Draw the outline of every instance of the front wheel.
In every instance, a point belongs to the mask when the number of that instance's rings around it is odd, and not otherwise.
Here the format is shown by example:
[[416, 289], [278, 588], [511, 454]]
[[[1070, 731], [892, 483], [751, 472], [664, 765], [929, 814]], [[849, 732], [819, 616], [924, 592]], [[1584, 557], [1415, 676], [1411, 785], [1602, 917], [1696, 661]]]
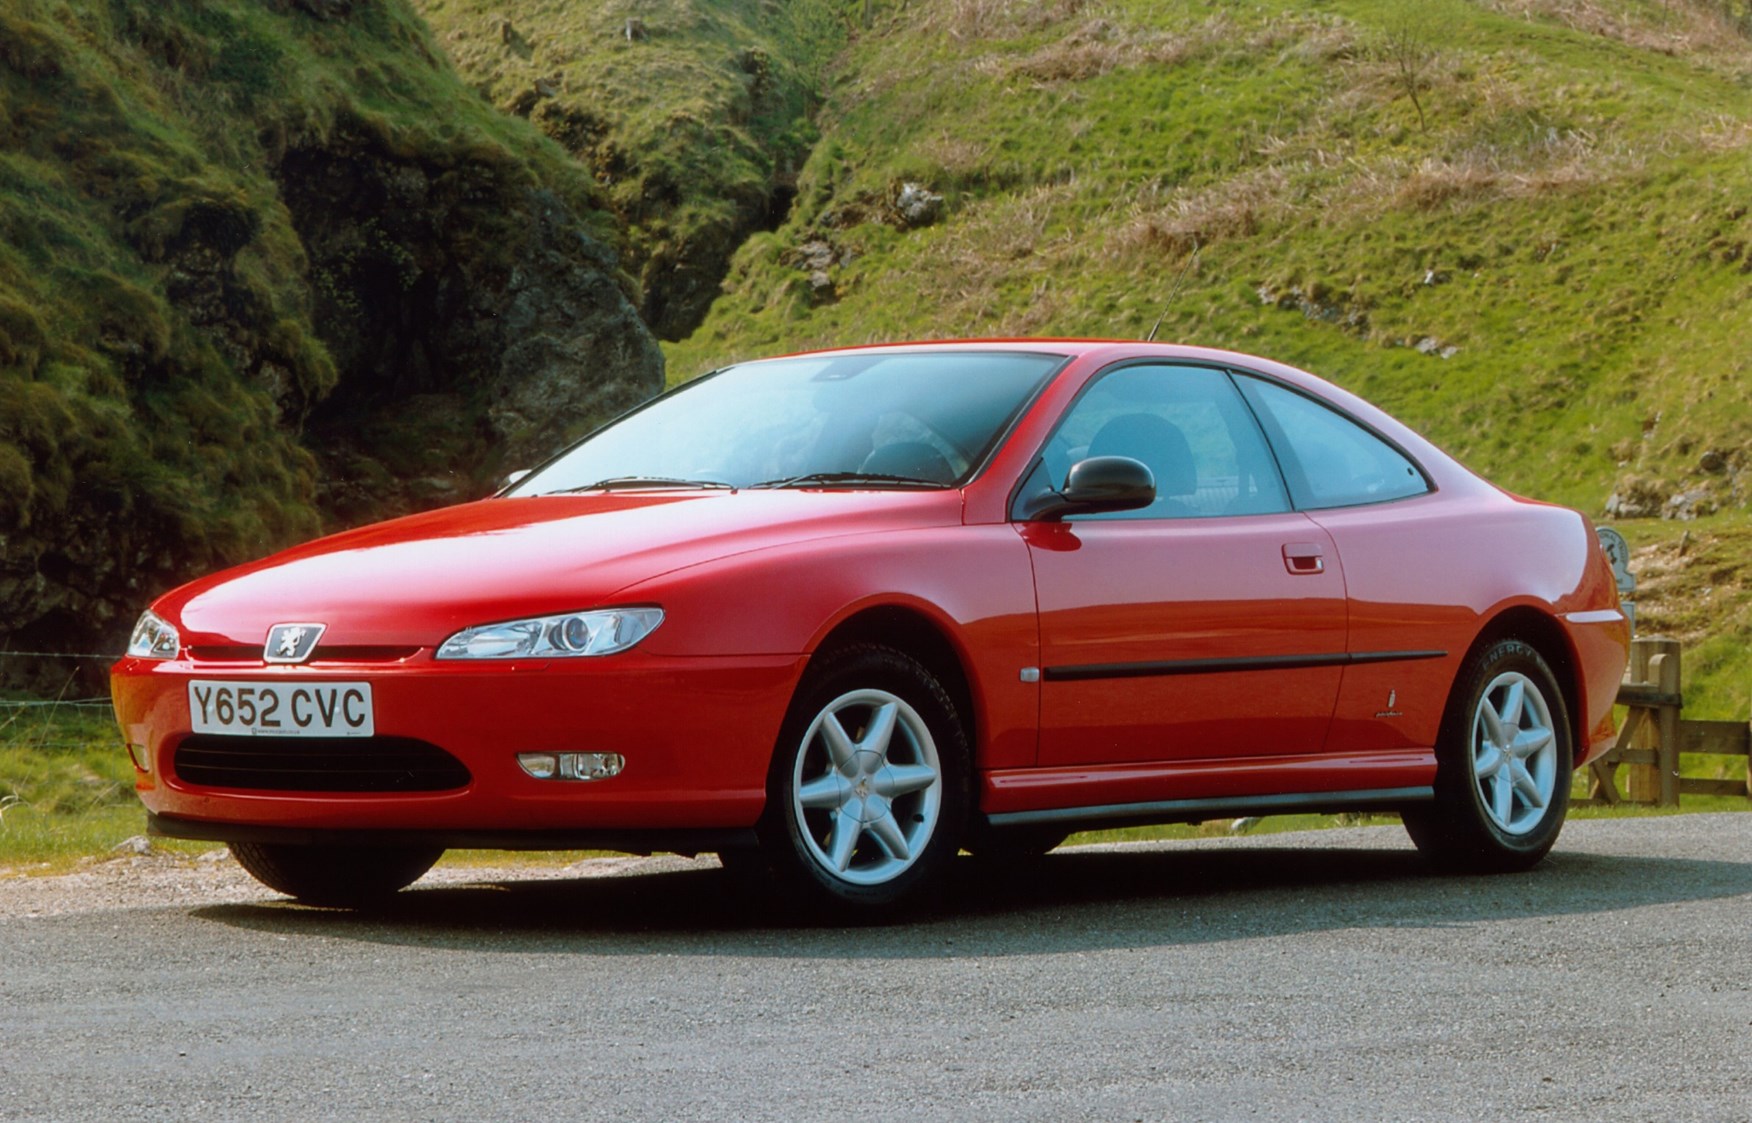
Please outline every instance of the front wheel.
[[378, 902], [411, 884], [429, 871], [443, 854], [442, 848], [410, 847], [365, 847], [237, 842], [229, 848], [241, 866], [261, 883], [307, 904], [334, 907], [359, 907]]
[[808, 905], [843, 914], [873, 915], [925, 896], [956, 852], [969, 801], [968, 742], [956, 707], [935, 675], [911, 657], [887, 647], [860, 645], [826, 655], [808, 675], [781, 733], [769, 778], [768, 809], [761, 828], [763, 851], [781, 885]]
[[1404, 822], [1416, 846], [1439, 868], [1449, 872], [1503, 872], [1531, 868], [1547, 854], [1561, 830], [1569, 799], [1574, 755], [1570, 720], [1555, 677], [1537, 650], [1518, 640], [1499, 640], [1473, 655], [1464, 665], [1441, 730], [1434, 804], [1405, 810]]

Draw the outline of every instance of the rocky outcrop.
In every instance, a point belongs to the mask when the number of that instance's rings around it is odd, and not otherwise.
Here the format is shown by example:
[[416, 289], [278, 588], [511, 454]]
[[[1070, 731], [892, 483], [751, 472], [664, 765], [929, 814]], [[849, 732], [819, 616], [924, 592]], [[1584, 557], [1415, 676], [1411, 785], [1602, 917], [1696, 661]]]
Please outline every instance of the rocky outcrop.
[[[341, 526], [486, 494], [506, 468], [528, 465], [663, 388], [663, 357], [628, 296], [634, 287], [617, 265], [616, 229], [587, 176], [543, 144], [526, 122], [481, 115], [477, 95], [456, 80], [403, 0], [211, 0], [197, 20], [177, 6], [24, 3], [0, 6], [0, 147], [21, 155], [0, 190], [0, 652], [119, 653], [139, 609], [172, 584]], [[107, 658], [0, 657], [0, 686], [52, 695], [101, 691]], [[294, 64], [323, 70], [288, 80]]]
[[663, 389], [663, 356], [618, 281], [614, 257], [557, 194], [528, 184], [517, 165], [478, 158], [409, 157], [362, 129], [349, 129], [321, 144], [289, 149], [276, 172], [287, 207], [311, 264], [318, 330], [340, 372], [336, 387], [310, 417], [309, 442], [324, 462], [323, 502], [341, 521], [352, 522], [483, 494], [506, 469], [534, 464], [574, 438]]
[[663, 354], [617, 284], [604, 249], [577, 228], [576, 221], [550, 193], [529, 193], [529, 236], [509, 278], [498, 323], [505, 338], [486, 415], [497, 441], [500, 466], [529, 466], [553, 453], [565, 441], [599, 425], [661, 391], [664, 384]]

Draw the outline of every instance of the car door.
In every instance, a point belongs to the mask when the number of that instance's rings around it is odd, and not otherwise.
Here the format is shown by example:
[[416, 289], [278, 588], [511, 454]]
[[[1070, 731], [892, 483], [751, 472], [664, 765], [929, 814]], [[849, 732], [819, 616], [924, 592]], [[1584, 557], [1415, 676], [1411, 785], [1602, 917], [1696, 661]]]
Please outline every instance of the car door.
[[1078, 398], [1048, 445], [1037, 475], [1061, 482], [1070, 463], [1088, 456], [1123, 455], [1143, 461], [1155, 475], [1157, 499], [1146, 509], [1019, 524], [1034, 565], [1041, 641], [1041, 766], [1058, 766], [1310, 754], [1321, 751], [1336, 697], [1347, 640], [1343, 573], [1331, 537], [1309, 517], [1293, 511], [1276, 465], [1255, 421], [1226, 371], [1156, 362], [1127, 365], [1105, 372]]

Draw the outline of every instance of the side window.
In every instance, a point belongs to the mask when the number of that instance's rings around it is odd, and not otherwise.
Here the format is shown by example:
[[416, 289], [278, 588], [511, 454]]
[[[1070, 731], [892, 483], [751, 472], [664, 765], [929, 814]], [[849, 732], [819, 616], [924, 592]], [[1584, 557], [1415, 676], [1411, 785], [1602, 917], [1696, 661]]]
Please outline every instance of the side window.
[[1343, 414], [1285, 387], [1256, 378], [1243, 377], [1238, 380], [1248, 401], [1256, 410], [1278, 450], [1291, 495], [1298, 509], [1318, 509], [1377, 503], [1425, 493], [1430, 486], [1418, 467], [1400, 452]]
[[1225, 372], [1205, 368], [1147, 365], [1123, 367], [1101, 377], [1072, 407], [1046, 450], [1046, 469], [1054, 486], [1061, 485], [1071, 464], [1086, 457], [1121, 454], [1144, 462], [1155, 476], [1157, 496], [1152, 506], [1137, 510], [1078, 517], [1104, 519], [1179, 518], [1287, 511], [1289, 501], [1258, 425]]

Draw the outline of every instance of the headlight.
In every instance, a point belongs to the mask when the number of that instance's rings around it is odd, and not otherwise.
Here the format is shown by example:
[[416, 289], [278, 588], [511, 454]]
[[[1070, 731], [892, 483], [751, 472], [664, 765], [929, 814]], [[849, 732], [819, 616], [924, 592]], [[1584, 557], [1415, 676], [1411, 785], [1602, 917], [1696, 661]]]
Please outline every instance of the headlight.
[[484, 625], [464, 629], [445, 640], [436, 653], [438, 659], [484, 659], [551, 658], [606, 655], [629, 649], [650, 634], [663, 621], [663, 611], [653, 606], [571, 613]]
[[141, 616], [132, 633], [127, 650], [128, 656], [159, 659], [175, 659], [180, 651], [180, 638], [175, 628], [151, 611], [146, 611]]

